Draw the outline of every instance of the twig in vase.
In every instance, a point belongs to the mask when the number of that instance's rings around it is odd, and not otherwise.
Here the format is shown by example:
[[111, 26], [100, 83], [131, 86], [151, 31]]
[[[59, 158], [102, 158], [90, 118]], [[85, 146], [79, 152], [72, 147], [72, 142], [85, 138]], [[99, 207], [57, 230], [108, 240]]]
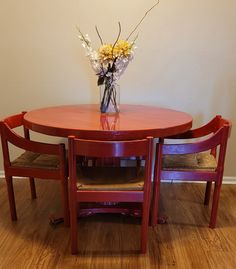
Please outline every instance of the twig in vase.
[[120, 37], [121, 31], [121, 24], [122, 23], [118, 22], [119, 28], [119, 30], [117, 38], [113, 45], [112, 50], [112, 59], [114, 56], [113, 51], [114, 53], [114, 48]]
[[143, 21], [149, 12], [155, 7], [159, 4], [160, 0], [158, 0], [150, 9], [146, 11], [146, 12], [139, 22], [132, 31], [126, 39], [126, 40], [130, 40], [129, 39], [131, 36], [137, 29]]
[[104, 44], [100, 34], [98, 30], [97, 26], [95, 26], [96, 31], [101, 43], [102, 46]]

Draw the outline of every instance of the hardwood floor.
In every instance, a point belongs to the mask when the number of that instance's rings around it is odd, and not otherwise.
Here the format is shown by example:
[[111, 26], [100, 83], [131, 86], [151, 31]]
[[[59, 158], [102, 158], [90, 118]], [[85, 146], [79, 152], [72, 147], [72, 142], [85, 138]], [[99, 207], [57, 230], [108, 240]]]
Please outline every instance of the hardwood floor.
[[141, 255], [137, 253], [139, 246], [139, 219], [117, 215], [98, 215], [80, 219], [78, 240], [80, 253], [76, 256], [72, 256], [70, 252], [69, 229], [60, 224], [54, 229], [49, 224], [49, 215], [53, 212], [58, 212], [60, 206], [59, 183], [52, 181], [37, 180], [38, 199], [31, 202], [28, 182], [17, 179], [14, 180], [16, 196], [18, 218], [17, 222], [11, 223], [4, 179], [0, 179], [0, 269], [17, 268], [31, 269], [40, 268], [69, 268], [98, 269], [107, 268], [111, 269], [118, 268], [126, 269], [165, 268], [178, 268], [182, 269], [189, 268], [199, 269], [218, 268], [236, 268], [236, 185], [224, 185], [222, 188], [217, 227], [214, 231], [208, 228], [210, 208], [203, 206], [204, 184], [175, 184], [163, 183], [161, 187], [161, 214], [168, 215], [168, 223], [149, 228], [149, 247], [146, 255]]

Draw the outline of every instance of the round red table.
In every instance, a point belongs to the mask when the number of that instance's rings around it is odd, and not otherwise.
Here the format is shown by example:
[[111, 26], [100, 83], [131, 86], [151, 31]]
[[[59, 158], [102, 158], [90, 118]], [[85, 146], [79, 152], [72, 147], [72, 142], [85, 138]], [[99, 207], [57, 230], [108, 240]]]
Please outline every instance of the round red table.
[[95, 104], [87, 105], [73, 105], [49, 107], [38, 109], [27, 112], [24, 116], [24, 124], [27, 128], [40, 133], [62, 137], [66, 137], [70, 135], [74, 135], [83, 138], [90, 139], [119, 140], [144, 138], [148, 136], [159, 137], [166, 137], [184, 132], [190, 129], [192, 125], [192, 117], [186, 113], [170, 109], [152, 106], [136, 105], [120, 105], [120, 113], [116, 114], [101, 114], [99, 110], [99, 106]]
[[[99, 110], [99, 105], [91, 105], [72, 105], [52, 107], [48, 107], [34, 110], [27, 112], [24, 116], [24, 124], [27, 128], [37, 132], [49, 135], [64, 137], [72, 135], [87, 139], [108, 140], [115, 140], [138, 139], [145, 138], [148, 136], [152, 136], [156, 138], [169, 136], [185, 132], [191, 128], [192, 124], [192, 117], [186, 113], [169, 109], [152, 106], [136, 105], [120, 105], [120, 113], [116, 114], [101, 114]], [[141, 211], [135, 207], [125, 206], [121, 207], [116, 205], [100, 205], [96, 207], [90, 207], [80, 208], [80, 215], [85, 216], [97, 213], [112, 212], [120, 213], [130, 215], [139, 215]], [[58, 223], [56, 222], [63, 219], [52, 217], [52, 223]], [[161, 217], [160, 222], [164, 222], [166, 217]]]

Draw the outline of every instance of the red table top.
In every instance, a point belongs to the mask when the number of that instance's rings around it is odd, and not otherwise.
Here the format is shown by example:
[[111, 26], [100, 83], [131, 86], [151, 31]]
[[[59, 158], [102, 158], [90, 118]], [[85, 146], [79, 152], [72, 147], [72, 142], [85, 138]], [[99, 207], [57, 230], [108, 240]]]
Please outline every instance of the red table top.
[[71, 135], [79, 136], [80, 138], [93, 139], [115, 140], [130, 139], [137, 139], [144, 138], [148, 136], [159, 137], [163, 137], [173, 135], [184, 132], [191, 128], [192, 124], [192, 118], [189, 114], [182, 112], [164, 108], [152, 106], [134, 105], [120, 105], [120, 113], [116, 114], [101, 114], [98, 105], [94, 104], [90, 105], [72, 105], [52, 107], [48, 107], [34, 110], [27, 112], [24, 116], [24, 125], [28, 128], [34, 131], [49, 135], [64, 137]]

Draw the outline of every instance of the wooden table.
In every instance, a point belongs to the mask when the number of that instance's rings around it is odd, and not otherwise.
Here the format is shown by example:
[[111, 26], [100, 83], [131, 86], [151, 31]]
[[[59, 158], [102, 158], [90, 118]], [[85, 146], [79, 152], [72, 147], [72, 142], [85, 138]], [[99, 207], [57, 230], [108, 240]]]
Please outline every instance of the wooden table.
[[186, 131], [192, 127], [192, 118], [189, 114], [182, 112], [169, 109], [152, 106], [134, 105], [120, 105], [120, 113], [116, 114], [101, 114], [98, 105], [69, 105], [67, 106], [48, 107], [29, 111], [24, 116], [24, 124], [27, 128], [37, 132], [53, 136], [66, 137], [70, 135], [74, 135], [84, 139], [116, 140], [135, 139], [146, 138], [147, 136], [160, 137], [164, 137], [181, 133]]
[[[138, 139], [145, 138], [148, 136], [152, 136], [156, 138], [164, 137], [182, 133], [190, 129], [192, 125], [192, 117], [186, 113], [169, 109], [152, 106], [134, 105], [120, 105], [120, 113], [116, 114], [101, 114], [98, 105], [68, 105], [66, 106], [48, 107], [34, 110], [26, 113], [24, 116], [24, 124], [27, 128], [37, 132], [53, 136], [66, 137], [70, 135], [74, 135], [86, 139], [109, 140], [115, 140]], [[106, 213], [110, 212], [117, 213], [121, 213], [125, 215], [133, 215], [137, 216], [141, 213], [135, 204], [133, 207], [116, 205], [112, 203], [105, 204], [91, 207], [80, 208], [80, 216], [86, 216], [97, 213]], [[57, 223], [63, 219], [54, 217], [50, 220], [54, 223]], [[160, 222], [164, 222], [166, 218], [160, 218]]]

